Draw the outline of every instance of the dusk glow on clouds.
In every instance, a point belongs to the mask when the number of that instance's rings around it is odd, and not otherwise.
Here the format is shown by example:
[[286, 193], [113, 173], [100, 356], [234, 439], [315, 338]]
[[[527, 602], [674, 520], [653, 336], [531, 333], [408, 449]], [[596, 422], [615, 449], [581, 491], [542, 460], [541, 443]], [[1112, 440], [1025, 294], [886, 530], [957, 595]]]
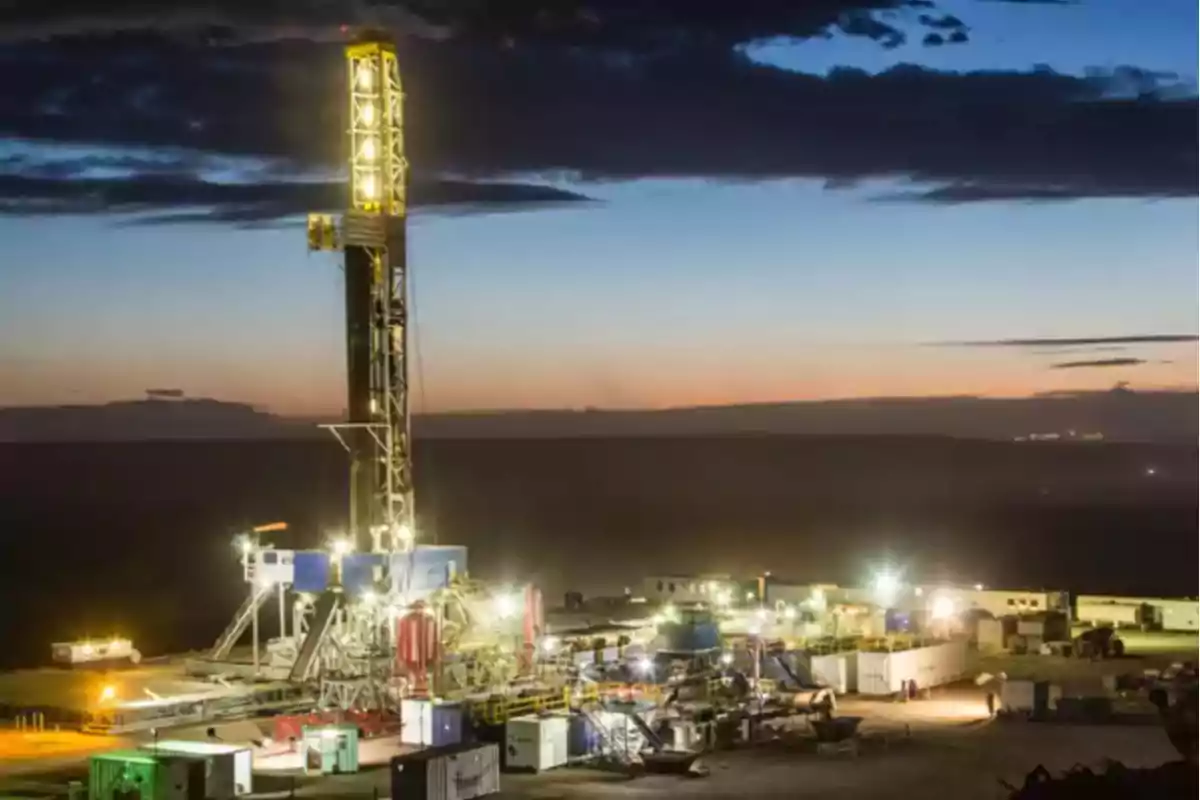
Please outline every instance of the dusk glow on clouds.
[[[570, 183], [538, 176], [538, 188], [501, 186], [488, 202], [558, 206], [510, 213], [450, 215], [420, 210], [411, 221], [410, 252], [416, 303], [415, 404], [418, 410], [587, 407], [632, 408], [873, 396], [983, 395], [1010, 396], [1069, 389], [1103, 389], [1125, 380], [1135, 388], [1195, 388], [1198, 354], [1194, 342], [1131, 345], [1118, 351], [1049, 354], [1020, 349], [931, 348], [935, 342], [1195, 333], [1197, 329], [1197, 200], [1118, 197], [1055, 203], [991, 202], [955, 205], [887, 199], [913, 186], [877, 177], [837, 190], [816, 179], [757, 181], [666, 179]], [[300, 228], [250, 230], [219, 224], [128, 226], [104, 215], [52, 216], [0, 216], [0, 405], [91, 403], [138, 397], [149, 386], [181, 387], [191, 395], [249, 402], [286, 414], [338, 414], [344, 405], [341, 274], [335, 256], [306, 254]], [[1018, 34], [1045, 29], [1044, 19], [1079, 20], [1061, 9], [949, 2], [964, 19], [981, 7], [970, 44], [951, 48], [883, 50], [871, 42], [822, 41], [757, 47], [754, 58], [785, 68], [822, 73], [837, 63], [877, 71], [918, 58], [937, 69], [1026, 69], [1040, 60], [1065, 73], [1128, 63], [1177, 71], [1195, 81], [1195, 4], [1170, 4], [1192, 23], [1164, 25], [1160, 14], [1133, 13], [1133, 0], [1104, 4], [1077, 29], [1062, 23], [1060, 47], [1039, 57], [1038, 42]], [[11, 141], [0, 153], [50, 175], [54, 159], [98, 154], [85, 176], [96, 180], [129, 176], [129, 159], [84, 146], [76, 153]], [[201, 168], [228, 181], [240, 174], [241, 162], [211, 162]], [[1055, 370], [1054, 363], [1126, 358], [1118, 365]], [[430, 205], [454, 198], [457, 187], [425, 185]], [[571, 192], [598, 202], [571, 203]]]

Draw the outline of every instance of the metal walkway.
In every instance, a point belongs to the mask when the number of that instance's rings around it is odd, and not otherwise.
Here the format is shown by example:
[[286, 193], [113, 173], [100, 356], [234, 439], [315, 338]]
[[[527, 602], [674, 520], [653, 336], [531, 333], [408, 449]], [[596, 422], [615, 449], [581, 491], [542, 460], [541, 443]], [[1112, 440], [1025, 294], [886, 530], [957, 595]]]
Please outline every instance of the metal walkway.
[[327, 590], [317, 600], [313, 608], [313, 614], [306, 637], [300, 647], [288, 677], [291, 682], [302, 682], [307, 680], [312, 665], [321, 646], [329, 632], [340, 602], [340, 594]]
[[215, 642], [208, 655], [209, 660], [224, 660], [250, 625], [254, 616], [273, 593], [274, 585], [256, 586], [254, 591], [248, 595], [235, 614], [234, 618]]

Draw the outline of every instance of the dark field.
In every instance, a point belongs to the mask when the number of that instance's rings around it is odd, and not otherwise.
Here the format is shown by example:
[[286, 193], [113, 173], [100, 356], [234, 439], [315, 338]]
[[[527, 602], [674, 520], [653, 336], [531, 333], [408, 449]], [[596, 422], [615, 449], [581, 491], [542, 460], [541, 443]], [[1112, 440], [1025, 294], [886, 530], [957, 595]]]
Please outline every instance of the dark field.
[[[553, 600], [564, 588], [612, 592], [652, 571], [772, 571], [782, 575], [847, 582], [862, 580], [872, 563], [887, 557], [920, 579], [950, 578], [999, 586], [1039, 586], [1112, 593], [1196, 594], [1197, 458], [1196, 448], [1123, 445], [1035, 445], [927, 439], [796, 438], [775, 436], [692, 439], [418, 440], [417, 473], [421, 527], [442, 541], [469, 545], [473, 573], [490, 578], [537, 580]], [[118, 632], [132, 636], [145, 653], [207, 645], [218, 633], [243, 595], [240, 572], [230, 542], [236, 530], [281, 518], [293, 525], [284, 546], [315, 547], [344, 519], [345, 460], [333, 441], [0, 445], [0, 566], [4, 665], [45, 660], [51, 640]]]

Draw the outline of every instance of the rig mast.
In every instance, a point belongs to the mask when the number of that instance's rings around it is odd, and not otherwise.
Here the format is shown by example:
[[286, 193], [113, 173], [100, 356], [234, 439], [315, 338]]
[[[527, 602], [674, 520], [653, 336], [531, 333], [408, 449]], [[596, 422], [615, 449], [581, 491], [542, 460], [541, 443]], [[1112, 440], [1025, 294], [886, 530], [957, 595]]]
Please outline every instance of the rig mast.
[[349, 533], [358, 550], [380, 553], [411, 550], [415, 535], [409, 398], [408, 393], [407, 210], [402, 87], [394, 46], [374, 39], [349, 45], [346, 50], [349, 109], [349, 206], [338, 227], [330, 216], [310, 215], [308, 227], [309, 250], [341, 249], [344, 254], [347, 361], [347, 421], [329, 427], [350, 454]]

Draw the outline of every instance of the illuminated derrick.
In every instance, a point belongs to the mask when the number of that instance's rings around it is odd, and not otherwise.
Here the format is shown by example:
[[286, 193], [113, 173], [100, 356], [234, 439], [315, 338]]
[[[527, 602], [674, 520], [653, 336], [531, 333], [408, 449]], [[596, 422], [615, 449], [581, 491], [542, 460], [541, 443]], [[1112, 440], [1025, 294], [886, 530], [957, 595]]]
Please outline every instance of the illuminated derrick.
[[337, 230], [329, 216], [309, 216], [309, 248], [315, 250], [342, 249], [344, 253], [347, 342], [347, 422], [329, 426], [351, 455], [349, 529], [359, 549], [379, 552], [410, 550], [415, 530], [407, 360], [406, 171], [403, 131], [403, 95], [394, 47], [380, 42], [364, 42], [346, 47], [349, 114], [350, 207]]

